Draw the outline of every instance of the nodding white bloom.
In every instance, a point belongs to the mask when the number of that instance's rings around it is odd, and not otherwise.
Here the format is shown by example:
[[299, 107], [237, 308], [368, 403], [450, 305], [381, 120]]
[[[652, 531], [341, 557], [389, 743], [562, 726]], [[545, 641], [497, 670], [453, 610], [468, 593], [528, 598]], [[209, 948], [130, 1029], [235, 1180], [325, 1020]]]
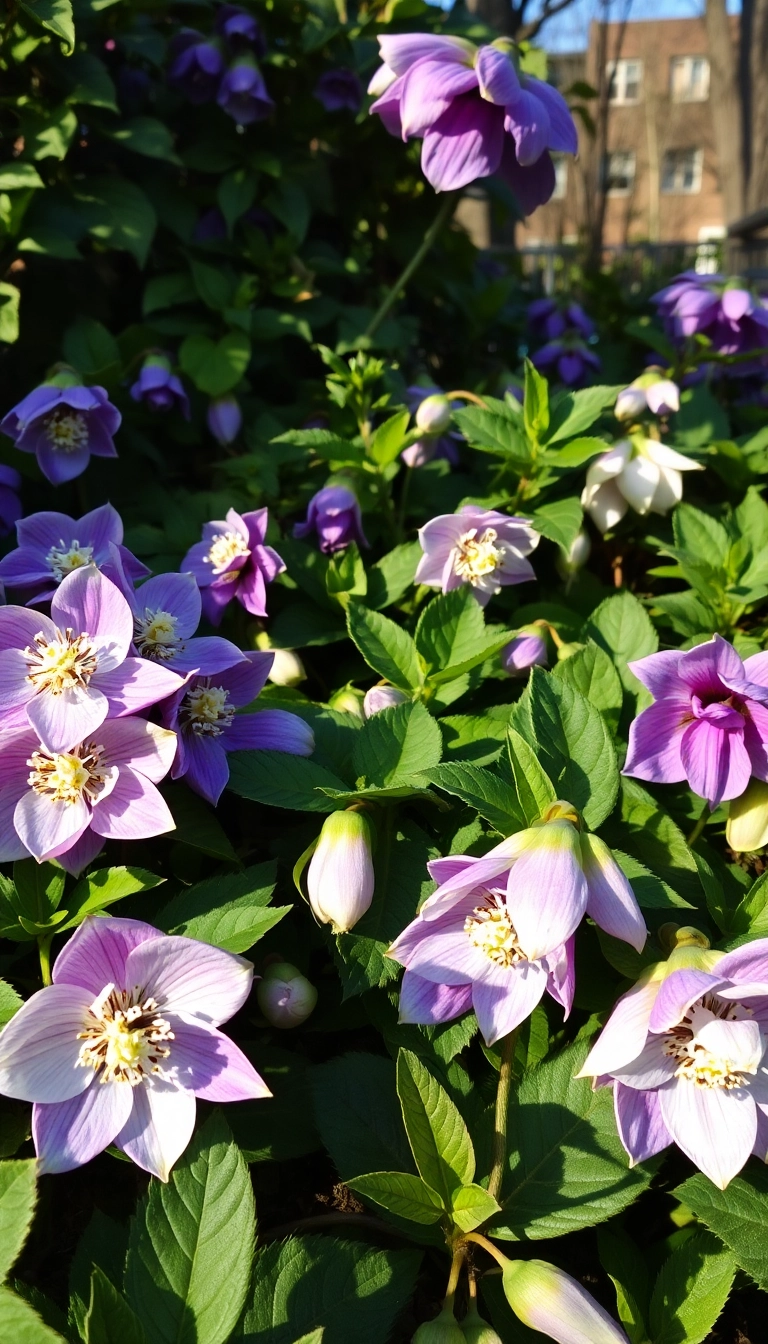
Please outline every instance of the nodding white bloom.
[[316, 1005], [318, 996], [317, 989], [293, 964], [285, 962], [277, 962], [269, 965], [256, 988], [257, 1001], [264, 1016], [271, 1025], [280, 1029], [287, 1029], [299, 1026], [310, 1016]]
[[506, 1298], [513, 1311], [524, 1324], [561, 1344], [628, 1344], [627, 1335], [613, 1319], [575, 1279], [550, 1263], [535, 1259], [507, 1261], [502, 1271], [502, 1280]]
[[603, 533], [614, 528], [625, 515], [630, 506], [641, 515], [649, 513], [665, 514], [682, 499], [682, 471], [703, 470], [702, 466], [654, 439], [638, 434], [620, 441], [594, 461], [588, 468], [581, 503]]
[[372, 857], [372, 836], [370, 824], [362, 811], [355, 808], [332, 813], [323, 824], [318, 843], [309, 865], [307, 887], [310, 905], [320, 923], [331, 923], [334, 932], [347, 932], [357, 923], [371, 905], [374, 891], [374, 873]]
[[386, 685], [377, 685], [367, 690], [363, 703], [363, 713], [365, 718], [369, 718], [374, 715], [379, 713], [388, 708], [396, 707], [408, 701], [409, 697], [403, 692], [392, 686]]
[[614, 413], [617, 419], [625, 421], [637, 419], [647, 412], [661, 416], [666, 416], [679, 410], [680, 404], [680, 394], [678, 385], [664, 376], [662, 370], [654, 367], [647, 370], [620, 393], [615, 404]]

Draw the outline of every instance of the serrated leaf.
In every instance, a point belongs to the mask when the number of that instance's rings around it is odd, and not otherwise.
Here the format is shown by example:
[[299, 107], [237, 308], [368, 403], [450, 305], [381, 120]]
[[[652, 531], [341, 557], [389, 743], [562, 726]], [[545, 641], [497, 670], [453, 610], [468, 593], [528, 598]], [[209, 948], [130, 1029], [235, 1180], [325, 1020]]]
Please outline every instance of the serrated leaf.
[[385, 467], [394, 461], [404, 447], [410, 413], [407, 409], [394, 414], [381, 424], [372, 434], [368, 451], [370, 458], [381, 467]]
[[247, 951], [291, 910], [292, 906], [271, 907], [269, 903], [276, 883], [276, 861], [250, 866], [241, 873], [222, 875], [201, 882], [173, 898], [157, 916], [157, 926], [169, 933], [184, 935], [238, 954]]
[[496, 1200], [487, 1190], [471, 1182], [456, 1190], [451, 1211], [454, 1223], [463, 1232], [472, 1231], [500, 1211]]
[[612, 1224], [598, 1229], [597, 1240], [601, 1264], [611, 1279], [616, 1290], [617, 1314], [632, 1344], [646, 1344], [648, 1336], [646, 1325], [649, 1291], [647, 1268], [644, 1259], [637, 1246], [619, 1226]]
[[397, 687], [406, 691], [416, 689], [423, 683], [423, 674], [415, 644], [408, 633], [389, 618], [358, 603], [350, 602], [347, 609], [347, 624], [350, 637], [370, 667]]
[[323, 788], [345, 792], [347, 787], [345, 782], [310, 759], [275, 751], [239, 751], [230, 757], [230, 771], [229, 788], [238, 795], [272, 806], [305, 811], [326, 812], [334, 811], [336, 805], [332, 799], [322, 792]]
[[591, 427], [606, 408], [614, 404], [619, 392], [624, 389], [620, 386], [596, 386], [585, 389], [566, 393], [557, 399], [552, 405], [547, 447], [578, 434]]
[[[174, 842], [190, 846], [212, 856], [229, 862], [238, 863], [237, 856], [224, 830], [210, 806], [198, 795], [182, 784], [164, 782], [159, 787], [172, 813], [176, 826], [173, 836]], [[239, 753], [230, 758], [230, 765], [234, 765], [243, 753]]]
[[12, 1160], [0, 1162], [0, 1282], [5, 1279], [20, 1253], [32, 1222], [36, 1200], [36, 1160]]
[[514, 780], [523, 825], [530, 825], [539, 820], [550, 804], [556, 800], [557, 796], [554, 786], [539, 761], [536, 753], [516, 729], [510, 726], [507, 732], [509, 766]]
[[23, 12], [59, 39], [64, 53], [69, 55], [75, 48], [75, 33], [71, 0], [19, 0], [19, 6]]
[[219, 1112], [215, 1112], [199, 1129], [165, 1185], [155, 1180], [140, 1204], [132, 1226], [126, 1270], [126, 1296], [144, 1329], [148, 1344], [224, 1344], [237, 1322], [248, 1292], [255, 1231], [255, 1208], [248, 1168]]
[[353, 766], [358, 776], [364, 779], [367, 785], [382, 788], [410, 781], [413, 777], [438, 765], [442, 752], [442, 737], [437, 723], [424, 706], [418, 703], [407, 703], [390, 707], [370, 717], [356, 735], [353, 753]]
[[518, 829], [525, 823], [515, 792], [505, 781], [489, 770], [469, 763], [442, 764], [425, 772], [426, 777], [438, 787], [460, 798], [474, 809], [504, 835]]
[[533, 513], [531, 521], [534, 529], [545, 537], [559, 545], [566, 557], [583, 524], [583, 512], [578, 496], [559, 500], [542, 506]]
[[419, 1058], [410, 1051], [399, 1050], [397, 1062], [397, 1089], [403, 1112], [404, 1122], [416, 1163], [423, 1180], [439, 1195], [447, 1207], [451, 1206], [454, 1189], [458, 1186], [472, 1182], [475, 1171], [475, 1155], [469, 1132], [458, 1110], [448, 1095]]
[[120, 866], [96, 870], [78, 882], [67, 901], [67, 920], [58, 927], [59, 932], [75, 927], [88, 916], [134, 893], [152, 889], [162, 884], [166, 880], [143, 869], [135, 867]]
[[506, 459], [515, 470], [524, 471], [530, 463], [530, 450], [524, 439], [519, 423], [507, 408], [500, 412], [473, 407], [454, 412], [454, 419], [467, 440], [474, 448]]
[[588, 826], [595, 830], [612, 810], [618, 794], [619, 776], [614, 745], [606, 723], [598, 709], [574, 688], [537, 668], [532, 668], [530, 684], [530, 713], [541, 765], [553, 784], [559, 798], [570, 802], [581, 811]]
[[376, 1172], [357, 1177], [347, 1183], [355, 1192], [385, 1208], [393, 1214], [418, 1223], [427, 1224], [438, 1222], [444, 1213], [444, 1205], [439, 1196], [420, 1178], [409, 1173], [393, 1172]]
[[708, 1338], [727, 1301], [737, 1269], [735, 1256], [714, 1236], [704, 1233], [693, 1237], [675, 1250], [663, 1265], [656, 1281], [650, 1303], [649, 1322], [654, 1344], [700, 1344]]
[[430, 677], [451, 668], [451, 677], [458, 676], [460, 669], [476, 665], [478, 650], [482, 650], [481, 659], [489, 656], [485, 651], [492, 638], [492, 632], [486, 629], [482, 610], [469, 584], [432, 599], [422, 613], [413, 638]]
[[99, 1267], [95, 1266], [92, 1272], [90, 1304], [85, 1321], [85, 1344], [115, 1344], [119, 1339], [119, 1344], [145, 1344], [145, 1334], [140, 1322], [126, 1301]]
[[22, 1006], [23, 1001], [10, 984], [3, 980], [0, 980], [0, 1027], [3, 1027], [15, 1014]]
[[552, 467], [562, 469], [571, 469], [581, 466], [593, 457], [606, 451], [610, 445], [605, 440], [597, 437], [578, 437], [566, 443], [558, 443], [550, 450], [546, 452], [545, 459]]
[[768, 1239], [766, 1235], [766, 1206], [768, 1202], [768, 1168], [754, 1161], [722, 1191], [701, 1174], [694, 1175], [673, 1192], [733, 1253], [739, 1266], [761, 1287], [768, 1290]]
[[582, 639], [591, 639], [611, 655], [624, 688], [634, 695], [645, 693], [641, 684], [627, 666], [628, 662], [641, 658], [658, 651], [658, 635], [644, 607], [632, 593], [625, 591], [605, 600], [594, 611], [584, 627]]
[[0, 1287], [0, 1339], [8, 1341], [13, 1344], [65, 1344], [64, 1338], [58, 1332], [46, 1325], [36, 1311], [25, 1301], [7, 1288]]
[[615, 733], [618, 726], [623, 700], [622, 684], [610, 655], [598, 645], [591, 641], [570, 657], [558, 662], [553, 670], [553, 675], [574, 688], [600, 710], [609, 725]]
[[391, 1060], [382, 1056], [352, 1052], [315, 1067], [310, 1075], [318, 1130], [342, 1180], [346, 1181], [368, 1171], [394, 1169], [416, 1173], [395, 1088], [395, 1066]]
[[547, 379], [540, 374], [531, 360], [526, 359], [524, 366], [524, 386], [523, 415], [526, 432], [536, 444], [545, 439], [550, 422], [549, 391]]

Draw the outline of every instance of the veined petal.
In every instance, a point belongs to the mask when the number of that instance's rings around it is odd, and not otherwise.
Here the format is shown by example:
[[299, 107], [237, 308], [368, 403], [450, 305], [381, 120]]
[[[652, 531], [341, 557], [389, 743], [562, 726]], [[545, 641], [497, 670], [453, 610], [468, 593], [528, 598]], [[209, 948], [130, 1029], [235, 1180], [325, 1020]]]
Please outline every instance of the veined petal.
[[400, 114], [403, 139], [423, 136], [451, 105], [455, 98], [477, 87], [477, 75], [472, 68], [459, 63], [424, 58], [411, 66], [403, 79], [400, 101]]
[[102, 725], [98, 738], [105, 750], [105, 759], [110, 765], [127, 766], [155, 783], [163, 779], [170, 769], [176, 753], [177, 734], [138, 717], [127, 717], [123, 719], [110, 719]]
[[169, 1062], [179, 1086], [194, 1093], [199, 1098], [214, 1102], [228, 1102], [269, 1097], [273, 1094], [243, 1052], [228, 1038], [216, 1029], [185, 1020], [174, 1014], [171, 1023], [174, 1035]]
[[589, 512], [599, 530], [604, 533], [614, 528], [625, 515], [629, 505], [613, 480], [605, 483], [585, 487], [581, 497], [581, 502], [584, 509]]
[[649, 1029], [655, 1033], [664, 1032], [679, 1024], [690, 1006], [705, 994], [715, 992], [717, 988], [724, 983], [726, 977], [720, 974], [719, 963], [716, 975], [697, 969], [680, 969], [668, 974], [660, 985], [650, 1016]]
[[[427, 921], [437, 918], [458, 901], [479, 887], [486, 886], [508, 871], [527, 847], [538, 840], [539, 829], [529, 828], [506, 839], [481, 858], [469, 859], [468, 863], [441, 885], [422, 905], [420, 915]], [[465, 856], [455, 856], [450, 860], [438, 860], [432, 865], [428, 865], [431, 875], [439, 879], [436, 869], [437, 865], [449, 862], [457, 864], [463, 862]]]
[[512, 968], [495, 968], [504, 971], [503, 977], [474, 982], [472, 986], [472, 1001], [481, 1033], [487, 1045], [491, 1046], [512, 1031], [530, 1015], [543, 996], [547, 983], [547, 974], [540, 963], [523, 962]]
[[520, 97], [521, 91], [520, 81], [509, 53], [487, 44], [479, 49], [475, 62], [475, 69], [481, 95], [484, 99], [500, 106], [513, 103]]
[[94, 806], [90, 820], [93, 831], [104, 838], [126, 840], [146, 838], [164, 834], [175, 829], [176, 824], [166, 802], [154, 784], [145, 777], [124, 766], [112, 791]]
[[683, 653], [677, 649], [659, 652], [628, 663], [629, 668], [656, 699], [672, 697], [679, 699], [681, 704], [690, 713], [690, 695], [679, 674], [679, 666]]
[[602, 1031], [593, 1045], [578, 1076], [582, 1077], [612, 1074], [637, 1058], [644, 1049], [648, 1035], [650, 1017], [659, 989], [659, 980], [650, 980], [644, 984], [639, 984], [619, 999]]
[[457, 986], [442, 985], [428, 980], [406, 969], [401, 984], [399, 1007], [399, 1022], [404, 1023], [415, 1023], [425, 1025], [435, 1025], [452, 1020], [472, 1008], [472, 987], [470, 983]]
[[764, 938], [757, 940], [726, 954], [717, 962], [717, 973], [725, 979], [736, 982], [749, 982], [768, 981], [768, 939]]
[[166, 1011], [198, 1019], [215, 1027], [235, 1014], [247, 999], [252, 986], [253, 965], [244, 958], [198, 941], [180, 936], [159, 935], [155, 940], [142, 943], [129, 954], [125, 965], [128, 984], [142, 984]]
[[[479, 948], [472, 944], [464, 930], [462, 926], [450, 928], [426, 925], [427, 936], [418, 941], [408, 955], [408, 968], [423, 978], [435, 983], [456, 986], [483, 979], [488, 975], [493, 964]], [[401, 959], [395, 953], [395, 959]]]
[[32, 1134], [39, 1163], [38, 1170], [42, 1176], [71, 1170], [89, 1161], [110, 1145], [128, 1120], [133, 1104], [133, 1089], [126, 1082], [101, 1084], [97, 1081], [83, 1093], [65, 1102], [33, 1105]]
[[643, 1091], [650, 1089], [663, 1088], [675, 1075], [679, 1062], [665, 1053], [663, 1041], [657, 1036], [651, 1035], [639, 1055], [630, 1062], [613, 1070], [612, 1074], [614, 1078], [630, 1087]]
[[693, 790], [708, 802], [711, 807], [740, 795], [745, 791], [751, 774], [751, 763], [744, 741], [743, 731], [722, 729], [703, 719], [687, 726], [680, 741], [680, 757], [688, 780]]
[[549, 116], [550, 126], [547, 148], [554, 151], [576, 154], [578, 150], [578, 137], [575, 122], [566, 102], [558, 90], [551, 85], [532, 76], [525, 75], [525, 87], [537, 97], [546, 107]]
[[670, 1145], [674, 1141], [662, 1117], [659, 1091], [640, 1091], [617, 1082], [614, 1085], [614, 1109], [617, 1128], [622, 1143], [630, 1158], [630, 1165], [645, 1161]]
[[177, 692], [183, 683], [181, 678], [175, 672], [148, 659], [136, 657], [126, 657], [120, 666], [108, 672], [99, 672], [94, 676], [92, 686], [108, 698], [111, 717], [119, 717], [135, 713]]
[[481, 99], [478, 94], [468, 93], [454, 99], [451, 105], [425, 134], [422, 147], [421, 166], [425, 176], [436, 191], [453, 190], [493, 174], [500, 166], [504, 137], [503, 110]]
[[[678, 471], [703, 470], [703, 465], [677, 452], [667, 445], [652, 439], [646, 439], [644, 450], [650, 460], [654, 462], [658, 467]], [[649, 395], [653, 389], [648, 389]]]
[[93, 565], [89, 564], [74, 570], [63, 579], [51, 601], [51, 614], [53, 622], [61, 629], [71, 628], [77, 632], [86, 632], [99, 640], [99, 669], [106, 671], [120, 664], [127, 655], [133, 636], [133, 619], [129, 605], [118, 588]]
[[587, 470], [586, 479], [587, 486], [601, 484], [618, 476], [624, 471], [630, 459], [632, 446], [629, 440], [622, 440], [591, 463]]
[[681, 747], [684, 734], [687, 728], [685, 704], [678, 701], [659, 701], [641, 712], [630, 726], [628, 753], [622, 773], [653, 782], [666, 783], [680, 782], [686, 778], [686, 770], [682, 762]]
[[89, 686], [66, 689], [56, 696], [47, 691], [38, 692], [27, 704], [27, 718], [37, 733], [44, 748], [49, 752], [58, 753], [66, 752], [92, 734], [106, 719], [109, 707], [106, 697], [96, 688]]
[[629, 882], [619, 867], [607, 845], [598, 836], [586, 833], [581, 836], [582, 864], [588, 887], [587, 913], [603, 929], [612, 936], [626, 941], [640, 953], [643, 949], [647, 936], [645, 922]]
[[757, 1117], [755, 1104], [745, 1089], [698, 1086], [686, 1079], [679, 1079], [675, 1085], [661, 1090], [659, 1096], [662, 1118], [677, 1145], [719, 1189], [725, 1189], [730, 1181], [743, 1167], [752, 1151], [757, 1133]]
[[93, 1071], [77, 1066], [81, 1045], [77, 1034], [83, 1030], [93, 995], [77, 985], [60, 984], [47, 987], [32, 995], [0, 1033], [0, 1094], [25, 1101], [56, 1102], [66, 1101], [84, 1091], [93, 1080]]
[[544, 102], [528, 89], [521, 89], [511, 106], [505, 108], [504, 130], [514, 138], [518, 163], [523, 167], [529, 167], [536, 163], [547, 148], [550, 135], [550, 122], [548, 110]]
[[526, 847], [511, 871], [507, 886], [507, 906], [521, 946], [530, 961], [538, 960], [559, 947], [574, 933], [585, 912], [588, 894], [587, 882], [581, 866], [578, 832], [569, 821], [552, 821], [536, 829], [536, 840]]
[[56, 958], [52, 974], [53, 984], [70, 984], [80, 986], [89, 991], [91, 1000], [99, 995], [108, 984], [127, 985], [125, 968], [128, 954], [143, 942], [160, 937], [160, 932], [152, 926], [141, 921], [116, 917], [88, 916], [72, 935]]
[[421, 33], [385, 35], [378, 37], [381, 59], [397, 75], [403, 75], [416, 62], [422, 59], [441, 59], [446, 62], [466, 64], [472, 64], [477, 48], [468, 40], [453, 36]]
[[90, 810], [82, 797], [72, 803], [66, 803], [28, 789], [19, 800], [14, 811], [14, 827], [23, 844], [39, 862], [56, 856], [76, 841], [88, 826], [90, 821]]
[[28, 679], [29, 664], [21, 648], [9, 648], [0, 650], [0, 712], [5, 717], [8, 710], [26, 703], [35, 695], [35, 689]]
[[168, 1180], [172, 1167], [188, 1146], [194, 1127], [197, 1103], [193, 1093], [158, 1080], [132, 1089], [133, 1106], [126, 1124], [116, 1137], [115, 1142], [137, 1165], [164, 1182]]
[[651, 460], [642, 456], [635, 456], [617, 479], [618, 488], [633, 508], [642, 515], [648, 512], [660, 480], [660, 470]]

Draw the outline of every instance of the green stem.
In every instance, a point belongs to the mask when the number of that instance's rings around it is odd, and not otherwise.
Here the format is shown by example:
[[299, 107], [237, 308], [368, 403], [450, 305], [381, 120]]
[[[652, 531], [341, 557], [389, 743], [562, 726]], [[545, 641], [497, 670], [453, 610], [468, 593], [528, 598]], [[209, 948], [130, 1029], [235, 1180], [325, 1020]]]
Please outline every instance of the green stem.
[[705, 803], [704, 807], [689, 836], [687, 842], [689, 847], [693, 847], [703, 832], [711, 814], [709, 806]]
[[397, 526], [396, 530], [399, 541], [403, 539], [405, 535], [405, 523], [408, 500], [413, 471], [413, 467], [406, 467], [405, 474], [401, 490], [397, 518]]
[[466, 1245], [460, 1244], [454, 1249], [452, 1260], [451, 1268], [445, 1296], [447, 1302], [452, 1303], [459, 1281], [462, 1267], [466, 1254]]
[[502, 1254], [494, 1244], [481, 1234], [473, 1232], [470, 1232], [463, 1235], [463, 1241], [468, 1242], [472, 1242], [481, 1246], [492, 1256], [503, 1269], [508, 1262], [507, 1257]]
[[501, 1190], [507, 1155], [507, 1133], [509, 1102], [514, 1065], [514, 1059], [518, 1028], [504, 1037], [501, 1043], [501, 1058], [496, 1100], [491, 1172], [488, 1185], [488, 1193], [498, 1201]]
[[50, 986], [52, 982], [50, 963], [50, 953], [53, 934], [38, 936], [38, 942], [39, 956], [43, 986]]
[[433, 222], [425, 234], [422, 242], [382, 302], [364, 333], [364, 338], [371, 338], [386, 318], [399, 297], [431, 248], [442, 229], [452, 216], [461, 194], [460, 190], [447, 193]]

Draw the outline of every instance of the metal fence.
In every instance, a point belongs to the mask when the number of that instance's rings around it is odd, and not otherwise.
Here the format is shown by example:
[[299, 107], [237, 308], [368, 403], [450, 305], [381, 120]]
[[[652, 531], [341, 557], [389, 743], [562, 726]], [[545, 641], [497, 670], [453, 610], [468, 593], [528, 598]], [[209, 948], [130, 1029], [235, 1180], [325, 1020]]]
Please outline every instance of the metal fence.
[[[694, 270], [702, 274], [713, 274], [726, 267], [732, 273], [736, 270], [731, 262], [734, 240], [716, 239], [699, 242], [634, 243], [616, 246], [604, 246], [602, 250], [602, 266], [620, 277], [626, 286], [639, 289], [684, 270]], [[550, 294], [569, 287], [575, 275], [583, 267], [584, 251], [577, 245], [556, 244], [518, 248], [515, 253], [525, 276], [538, 280], [545, 293]], [[738, 273], [750, 275], [756, 266], [761, 265], [760, 278], [768, 275], [768, 239], [761, 243], [740, 244], [740, 250], [748, 250], [748, 269], [738, 268]], [[491, 249], [500, 253], [508, 249]]]

